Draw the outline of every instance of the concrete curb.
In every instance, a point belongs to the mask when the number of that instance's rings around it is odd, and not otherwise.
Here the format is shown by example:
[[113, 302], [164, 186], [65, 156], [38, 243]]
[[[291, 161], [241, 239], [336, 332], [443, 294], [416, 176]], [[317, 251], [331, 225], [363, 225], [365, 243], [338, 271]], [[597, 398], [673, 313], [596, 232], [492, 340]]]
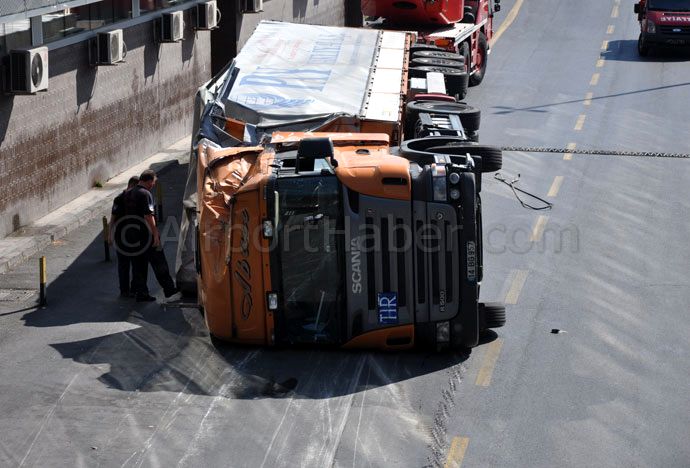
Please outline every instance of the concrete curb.
[[131, 167], [109, 180], [103, 187], [90, 190], [74, 200], [33, 223], [0, 240], [0, 274], [5, 273], [71, 232], [104, 215], [109, 215], [114, 196], [124, 189], [130, 176], [134, 174], [138, 174], [154, 165], [159, 173], [174, 164], [184, 162], [188, 160], [191, 137], [187, 136], [169, 147], [150, 157], [141, 163]]

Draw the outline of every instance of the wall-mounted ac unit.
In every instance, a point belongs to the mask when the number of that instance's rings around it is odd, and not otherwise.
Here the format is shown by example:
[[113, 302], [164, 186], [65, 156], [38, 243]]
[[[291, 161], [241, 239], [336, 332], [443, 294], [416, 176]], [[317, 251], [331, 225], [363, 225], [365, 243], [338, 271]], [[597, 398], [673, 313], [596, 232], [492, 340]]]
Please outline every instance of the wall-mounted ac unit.
[[91, 62], [94, 65], [104, 65], [115, 64], [123, 61], [126, 55], [126, 46], [123, 40], [123, 31], [120, 29], [98, 33], [91, 50], [92, 55]]
[[242, 13], [257, 13], [263, 11], [263, 0], [240, 0], [241, 10]]
[[220, 12], [218, 9], [216, 0], [212, 0], [196, 5], [196, 24], [195, 29], [202, 30], [209, 30], [217, 28], [220, 20]]
[[178, 42], [182, 40], [184, 36], [184, 24], [183, 11], [174, 11], [176, 12], [164, 13], [160, 21], [160, 26], [159, 31], [160, 35], [159, 38], [161, 42]]
[[49, 53], [47, 47], [39, 47], [34, 49], [14, 50], [10, 51], [8, 73], [6, 77], [5, 88], [6, 92], [16, 94], [34, 94], [40, 91], [47, 91], [49, 79]]

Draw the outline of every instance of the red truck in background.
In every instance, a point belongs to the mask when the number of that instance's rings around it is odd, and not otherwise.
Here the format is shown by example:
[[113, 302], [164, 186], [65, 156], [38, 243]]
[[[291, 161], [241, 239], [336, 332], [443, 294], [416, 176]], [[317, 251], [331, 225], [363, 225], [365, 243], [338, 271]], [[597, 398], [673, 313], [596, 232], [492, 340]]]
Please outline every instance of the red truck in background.
[[690, 45], [690, 0], [642, 0], [634, 5], [634, 11], [638, 16], [640, 23], [641, 30], [638, 41], [638, 51], [640, 56], [648, 56], [652, 47], [658, 45], [685, 46]]
[[[475, 86], [481, 83], [485, 75], [488, 56], [490, 52], [490, 41], [493, 35], [493, 13], [500, 11], [500, 0], [361, 0], [362, 14], [375, 21], [368, 22], [369, 27], [378, 21], [388, 29], [396, 28], [417, 31], [417, 42], [414, 47], [410, 72], [412, 76], [432, 71], [443, 73], [447, 82], [463, 82], [459, 75], [464, 74], [464, 86], [460, 85], [459, 92], [453, 94], [460, 99], [464, 98], [468, 86]], [[450, 84], [449, 89], [456, 88]]]

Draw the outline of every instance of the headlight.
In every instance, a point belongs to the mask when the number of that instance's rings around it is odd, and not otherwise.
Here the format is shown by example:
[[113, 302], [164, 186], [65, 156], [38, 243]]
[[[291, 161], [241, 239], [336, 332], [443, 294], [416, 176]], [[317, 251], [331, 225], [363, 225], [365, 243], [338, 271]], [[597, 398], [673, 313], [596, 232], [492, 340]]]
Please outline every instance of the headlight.
[[445, 166], [433, 164], [431, 170], [432, 168], [433, 190], [433, 199], [436, 201], [446, 201], [447, 199], [446, 167]]
[[262, 229], [263, 235], [265, 238], [269, 238], [273, 237], [274, 230], [272, 221], [268, 220], [264, 220], [262, 225]]
[[449, 175], [449, 180], [451, 184], [457, 184], [460, 180], [460, 176], [458, 173], [454, 172]]
[[654, 22], [648, 19], [646, 21], [646, 32], [649, 33], [653, 34], [656, 33], [656, 26]]
[[446, 343], [450, 341], [450, 325], [448, 321], [444, 322], [438, 322], [436, 325], [436, 339], [438, 343]]
[[268, 309], [273, 311], [278, 309], [278, 297], [277, 293], [273, 293], [269, 292], [267, 295], [267, 303]]
[[450, 198], [453, 200], [457, 200], [459, 199], [461, 195], [459, 190], [457, 189], [451, 189], [450, 194]]

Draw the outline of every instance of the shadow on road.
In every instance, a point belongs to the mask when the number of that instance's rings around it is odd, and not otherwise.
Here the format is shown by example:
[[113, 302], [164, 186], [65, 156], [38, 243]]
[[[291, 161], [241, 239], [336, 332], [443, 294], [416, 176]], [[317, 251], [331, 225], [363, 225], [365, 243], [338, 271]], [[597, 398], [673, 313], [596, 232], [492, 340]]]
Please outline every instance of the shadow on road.
[[656, 46], [651, 49], [648, 57], [640, 57], [637, 48], [637, 39], [632, 40], [613, 40], [608, 43], [608, 49], [600, 55], [608, 61], [650, 62], [660, 62], [669, 63], [690, 61], [690, 47], [670, 47]]
[[[107, 387], [127, 392], [170, 392], [241, 399], [278, 398], [286, 397], [319, 399], [350, 394], [354, 392], [386, 385], [451, 368], [467, 359], [470, 353], [431, 353], [409, 352], [392, 354], [315, 349], [276, 349], [249, 347], [212, 343], [202, 316], [196, 308], [162, 301], [151, 303], [138, 303], [131, 299], [119, 299], [115, 263], [104, 263], [102, 238], [97, 234], [85, 249], [79, 248], [75, 253], [76, 259], [48, 287], [49, 306], [28, 313], [22, 317], [27, 327], [58, 327], [87, 323], [111, 323], [115, 333], [82, 340], [51, 344], [63, 357], [104, 371], [97, 379]], [[160, 175], [160, 181], [164, 186], [164, 204], [170, 221], [180, 205], [187, 169], [186, 165], [179, 165]], [[174, 241], [164, 244], [168, 262], [172, 267], [176, 246]], [[150, 292], [162, 296], [156, 284]], [[149, 287], [154, 286], [155, 280], [149, 275]]]

